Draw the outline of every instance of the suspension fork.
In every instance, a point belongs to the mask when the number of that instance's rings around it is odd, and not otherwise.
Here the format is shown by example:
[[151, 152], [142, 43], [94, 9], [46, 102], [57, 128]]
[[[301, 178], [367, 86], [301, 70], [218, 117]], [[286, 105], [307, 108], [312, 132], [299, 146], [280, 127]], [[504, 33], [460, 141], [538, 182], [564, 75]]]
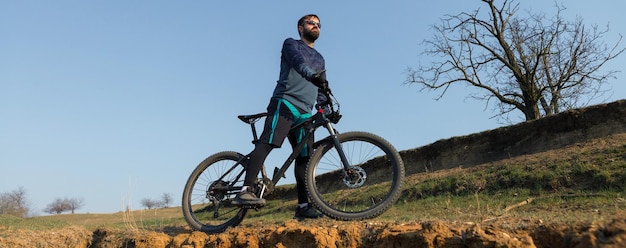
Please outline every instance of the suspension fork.
[[339, 156], [344, 168], [344, 171], [348, 171], [350, 167], [350, 164], [346, 157], [341, 144], [338, 139], [338, 135], [335, 131], [330, 122], [328, 122], [327, 124], [326, 122], [326, 127], [328, 130], [330, 134], [331, 139], [339, 155]]

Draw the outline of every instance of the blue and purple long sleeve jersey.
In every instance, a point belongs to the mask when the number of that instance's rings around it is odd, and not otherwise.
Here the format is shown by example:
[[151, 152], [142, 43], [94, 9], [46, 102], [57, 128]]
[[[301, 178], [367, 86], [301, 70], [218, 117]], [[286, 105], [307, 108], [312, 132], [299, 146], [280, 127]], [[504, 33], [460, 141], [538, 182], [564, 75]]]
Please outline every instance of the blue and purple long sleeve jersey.
[[[308, 46], [302, 40], [296, 40], [289, 38], [283, 42], [279, 79], [273, 94], [273, 98], [282, 98], [288, 101], [298, 108], [304, 111], [312, 111], [318, 95], [318, 87], [313, 84], [310, 81], [316, 73], [325, 69], [325, 62], [323, 56], [314, 49]], [[325, 72], [321, 77], [326, 78]]]

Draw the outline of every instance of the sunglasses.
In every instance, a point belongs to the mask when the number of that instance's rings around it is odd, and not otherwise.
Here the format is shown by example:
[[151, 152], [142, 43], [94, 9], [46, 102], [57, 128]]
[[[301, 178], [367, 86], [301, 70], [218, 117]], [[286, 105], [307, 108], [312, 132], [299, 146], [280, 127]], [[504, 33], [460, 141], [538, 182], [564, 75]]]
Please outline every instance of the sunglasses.
[[308, 20], [303, 22], [306, 24], [316, 26], [321, 29], [321, 23], [313, 21]]

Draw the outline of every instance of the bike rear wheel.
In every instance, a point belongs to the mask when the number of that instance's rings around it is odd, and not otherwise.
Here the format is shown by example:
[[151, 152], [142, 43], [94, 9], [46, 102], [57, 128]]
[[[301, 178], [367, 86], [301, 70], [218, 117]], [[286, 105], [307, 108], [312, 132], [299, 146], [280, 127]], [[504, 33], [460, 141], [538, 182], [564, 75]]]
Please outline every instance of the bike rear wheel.
[[238, 225], [243, 219], [246, 213], [247, 209], [232, 205], [231, 202], [235, 197], [236, 193], [240, 192], [245, 174], [245, 167], [239, 162], [245, 157], [241, 154], [229, 151], [214, 154], [203, 161], [196, 167], [190, 176], [184, 188], [182, 200], [182, 210], [186, 221], [193, 229], [207, 233], [217, 233], [222, 232], [229, 227]]
[[329, 217], [340, 220], [358, 220], [372, 218], [381, 214], [394, 204], [401, 194], [404, 177], [404, 165], [399, 153], [390, 143], [381, 137], [367, 132], [345, 132], [337, 136], [351, 168], [348, 171], [344, 170], [338, 151], [330, 139], [320, 144], [316, 149], [308, 164], [306, 182], [308, 194], [314, 205], [322, 212]]

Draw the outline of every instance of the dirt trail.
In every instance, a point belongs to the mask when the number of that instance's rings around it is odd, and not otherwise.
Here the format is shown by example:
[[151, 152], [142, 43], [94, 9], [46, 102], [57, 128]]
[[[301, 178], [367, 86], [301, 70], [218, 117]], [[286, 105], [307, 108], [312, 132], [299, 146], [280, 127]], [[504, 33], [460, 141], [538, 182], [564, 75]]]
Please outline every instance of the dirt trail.
[[263, 227], [238, 227], [217, 235], [210, 235], [200, 232], [183, 233], [171, 236], [160, 233], [149, 233], [139, 234], [132, 240], [127, 240], [132, 247], [219, 247], [223, 248], [238, 247], [346, 247], [354, 248], [367, 247], [624, 247], [626, 243], [626, 217], [606, 223], [600, 224], [558, 225], [546, 225], [529, 223], [506, 229], [502, 224], [490, 225], [478, 225], [470, 223], [458, 224], [438, 222], [414, 223], [385, 223], [363, 222], [352, 223], [329, 221], [316, 221], [305, 224], [289, 221], [282, 225]]
[[1, 230], [0, 247], [92, 247], [107, 248], [111, 247], [164, 248], [218, 247], [222, 248], [245, 247], [255, 248], [274, 247], [347, 247], [351, 248], [370, 247], [622, 247], [626, 246], [626, 218], [621, 217], [607, 223], [567, 225], [517, 222], [516, 226], [512, 227], [505, 222], [486, 225], [479, 225], [472, 223], [453, 223], [435, 222], [413, 223], [341, 222], [329, 220], [309, 221], [303, 223], [289, 220], [283, 224], [264, 226], [248, 225], [232, 228], [223, 233], [210, 235], [196, 231], [192, 232], [184, 227], [174, 228], [165, 232], [154, 232], [144, 231], [130, 234], [106, 229], [99, 229], [92, 233], [82, 228], [76, 227], [42, 232], [18, 230]]

